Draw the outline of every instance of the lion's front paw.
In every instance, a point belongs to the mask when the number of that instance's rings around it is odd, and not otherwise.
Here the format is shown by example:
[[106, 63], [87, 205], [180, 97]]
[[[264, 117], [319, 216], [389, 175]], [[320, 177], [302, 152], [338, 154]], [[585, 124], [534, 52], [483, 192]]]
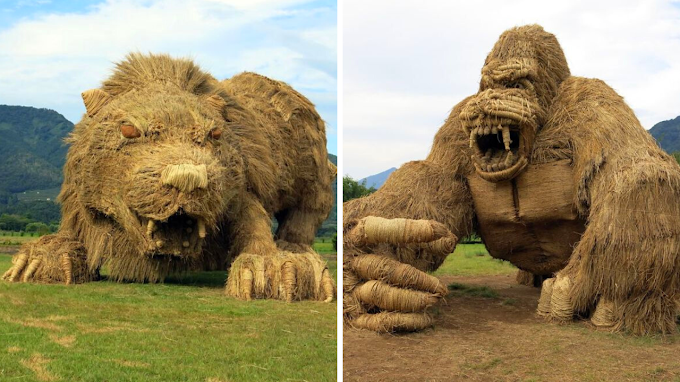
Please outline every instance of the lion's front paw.
[[332, 301], [335, 294], [335, 286], [326, 264], [316, 252], [295, 253], [279, 249], [274, 255], [259, 255], [248, 253], [243, 253], [239, 255], [231, 266], [226, 286], [226, 294], [240, 299], [249, 300], [256, 298], [265, 298], [285, 300], [289, 302], [295, 300], [318, 300], [328, 302]]
[[3, 274], [2, 279], [12, 282], [63, 283], [67, 285], [73, 283], [80, 283], [93, 280], [94, 276], [88, 269], [86, 262], [86, 253], [84, 247], [78, 242], [56, 235], [47, 235], [32, 243], [24, 244], [12, 261], [13, 265], [8, 271]]

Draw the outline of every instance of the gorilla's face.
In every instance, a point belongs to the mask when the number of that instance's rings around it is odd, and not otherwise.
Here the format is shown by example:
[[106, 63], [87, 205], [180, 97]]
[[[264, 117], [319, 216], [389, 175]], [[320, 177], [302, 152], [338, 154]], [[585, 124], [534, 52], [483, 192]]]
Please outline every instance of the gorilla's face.
[[529, 162], [536, 134], [540, 131], [547, 118], [548, 111], [562, 81], [570, 76], [568, 65], [560, 46], [554, 35], [546, 32], [538, 25], [529, 25], [512, 29], [503, 33], [486, 59], [478, 93], [468, 101], [461, 111], [460, 116], [464, 130], [469, 135], [474, 165], [479, 176], [488, 181], [496, 182], [512, 179], [522, 172]]
[[477, 172], [484, 180], [497, 182], [514, 178], [527, 166], [529, 157], [537, 130], [544, 121], [545, 112], [537, 100], [534, 70], [535, 63], [528, 59], [516, 60], [496, 61], [484, 66], [482, 90], [466, 104], [461, 113], [461, 118], [464, 128], [469, 135], [473, 161]]

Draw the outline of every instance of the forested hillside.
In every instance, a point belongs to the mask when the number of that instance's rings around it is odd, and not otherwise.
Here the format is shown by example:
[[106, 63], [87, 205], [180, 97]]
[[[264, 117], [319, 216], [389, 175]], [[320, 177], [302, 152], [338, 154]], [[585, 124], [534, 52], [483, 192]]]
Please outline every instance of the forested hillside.
[[0, 191], [15, 193], [37, 189], [45, 189], [60, 186], [62, 179], [62, 169], [65, 159], [67, 147], [62, 141], [73, 128], [73, 124], [55, 111], [47, 109], [39, 109], [31, 107], [0, 105], [0, 169]]

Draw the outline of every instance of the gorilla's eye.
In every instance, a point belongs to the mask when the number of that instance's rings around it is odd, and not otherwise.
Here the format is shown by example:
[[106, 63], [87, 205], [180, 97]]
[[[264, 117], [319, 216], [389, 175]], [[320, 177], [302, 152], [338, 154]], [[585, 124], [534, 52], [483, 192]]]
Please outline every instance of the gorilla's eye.
[[213, 129], [209, 134], [209, 136], [213, 139], [218, 139], [221, 137], [222, 131], [220, 128], [215, 128], [217, 129]]
[[141, 134], [139, 130], [134, 126], [129, 124], [122, 124], [121, 127], [121, 132], [124, 137], [129, 139], [133, 138], [137, 138], [141, 136]]
[[525, 85], [518, 81], [508, 83], [506, 87], [509, 88], [521, 89], [525, 89]]

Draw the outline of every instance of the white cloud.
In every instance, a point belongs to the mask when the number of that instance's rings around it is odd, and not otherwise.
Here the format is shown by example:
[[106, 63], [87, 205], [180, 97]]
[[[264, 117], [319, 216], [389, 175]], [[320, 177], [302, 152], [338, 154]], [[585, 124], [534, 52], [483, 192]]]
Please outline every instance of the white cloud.
[[289, 83], [315, 102], [322, 117], [334, 124], [336, 116], [336, 18], [335, 9], [327, 3], [302, 0], [108, 0], [77, 13], [38, 13], [34, 16], [22, 19], [0, 32], [0, 103], [54, 108], [75, 123], [84, 110], [79, 94], [84, 90], [98, 86], [109, 74], [114, 64], [132, 51], [169, 53], [174, 56], [189, 56], [217, 78], [226, 78], [243, 71], [254, 71]]
[[678, 4], [660, 0], [642, 1], [599, 1], [578, 0], [567, 2], [528, 0], [512, 1], [411, 1], [407, 2], [346, 0], [343, 7], [344, 172], [358, 179], [410, 160], [422, 159], [428, 152], [434, 135], [451, 108], [465, 96], [476, 92], [484, 59], [501, 33], [512, 26], [537, 23], [558, 37], [574, 75], [603, 79], [626, 99], [646, 129], [657, 122], [680, 116], [680, 8]]

